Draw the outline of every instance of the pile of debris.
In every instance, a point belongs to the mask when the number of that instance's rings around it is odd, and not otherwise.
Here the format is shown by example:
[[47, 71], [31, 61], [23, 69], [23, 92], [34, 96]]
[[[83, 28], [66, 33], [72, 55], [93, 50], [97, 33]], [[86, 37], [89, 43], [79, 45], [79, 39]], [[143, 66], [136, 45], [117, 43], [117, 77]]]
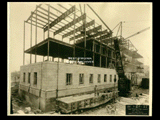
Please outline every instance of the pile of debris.
[[31, 107], [25, 107], [25, 109], [23, 111], [22, 109], [18, 110], [15, 114], [22, 114], [20, 115], [27, 114], [41, 114], [43, 112], [39, 109], [33, 110], [31, 110]]
[[147, 94], [141, 93], [141, 94], [135, 97], [128, 98], [122, 97], [120, 97], [120, 98], [116, 100], [116, 105], [115, 103], [117, 116], [118, 115], [125, 115], [126, 107], [126, 105], [149, 105], [149, 95]]

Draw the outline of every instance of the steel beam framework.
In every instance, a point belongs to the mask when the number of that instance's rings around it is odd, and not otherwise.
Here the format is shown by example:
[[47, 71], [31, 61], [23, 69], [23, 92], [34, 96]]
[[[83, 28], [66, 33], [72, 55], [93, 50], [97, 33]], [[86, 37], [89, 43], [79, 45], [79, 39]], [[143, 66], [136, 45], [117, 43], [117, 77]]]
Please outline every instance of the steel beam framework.
[[[102, 35], [107, 34], [108, 34], [108, 31], [110, 31], [109, 27], [103, 31], [102, 30], [102, 26], [99, 28], [98, 26], [100, 26], [99, 24], [94, 21], [96, 20], [91, 19], [86, 13], [86, 8], [88, 5], [87, 6], [84, 4], [83, 12], [81, 6], [79, 3], [80, 11], [75, 5], [71, 5], [70, 3], [68, 7], [60, 4], [58, 4], [56, 5], [63, 9], [58, 9], [55, 5], [53, 6], [49, 4], [41, 4], [37, 5], [35, 10], [33, 11], [26, 21], [24, 21], [24, 33], [23, 52], [23, 64], [25, 64], [25, 41], [26, 43], [25, 36], [25, 25], [26, 23], [30, 24], [30, 48], [32, 48], [32, 38], [33, 34], [32, 33], [33, 31], [32, 26], [35, 26], [35, 45], [37, 45], [37, 36], [38, 32], [37, 28], [39, 28], [43, 30], [43, 41], [47, 37], [48, 37], [49, 39], [51, 31], [53, 33], [53, 37], [54, 39], [57, 34], [62, 36], [62, 42], [64, 38], [69, 38], [69, 42], [70, 44], [70, 40], [73, 39], [73, 43], [74, 47], [73, 52], [73, 56], [75, 56], [75, 48], [79, 46], [77, 46], [75, 45], [76, 41], [78, 41], [79, 40], [77, 36], [81, 36], [80, 38], [82, 41], [81, 37], [83, 37], [84, 43], [84, 50], [83, 48], [84, 54], [84, 58], [86, 55], [86, 44], [87, 36], [85, 35], [90, 35], [96, 39], [96, 37], [99, 38], [100, 42], [101, 42], [100, 49], [101, 51], [101, 47], [104, 43], [102, 40]], [[47, 59], [48, 61], [50, 56], [49, 54], [50, 52], [49, 48], [50, 44], [48, 40]], [[37, 52], [35, 49], [35, 64], [37, 61]], [[30, 53], [30, 63], [32, 63], [32, 54], [34, 53]], [[82, 17], [85, 13], [86, 17], [84, 18]], [[46, 37], [45, 34], [45, 32], [47, 32], [47, 36]], [[65, 28], [66, 26], [66, 30], [61, 28]], [[46, 56], [43, 56], [43, 60], [44, 62], [44, 57]], [[101, 55], [100, 57], [100, 63], [101, 61]], [[93, 58], [94, 56], [95, 52], [94, 54], [93, 52]], [[72, 8], [69, 8], [69, 6], [70, 6]], [[96, 31], [97, 26], [98, 27], [98, 28]], [[80, 13], [81, 15], [77, 14]], [[65, 16], [65, 17], [63, 16], [64, 14]], [[81, 34], [78, 33], [80, 32]], [[54, 21], [54, 25], [53, 23]], [[72, 25], [71, 23], [72, 21]], [[55, 33], [56, 31], [56, 35]], [[82, 33], [83, 31], [83, 35]]]

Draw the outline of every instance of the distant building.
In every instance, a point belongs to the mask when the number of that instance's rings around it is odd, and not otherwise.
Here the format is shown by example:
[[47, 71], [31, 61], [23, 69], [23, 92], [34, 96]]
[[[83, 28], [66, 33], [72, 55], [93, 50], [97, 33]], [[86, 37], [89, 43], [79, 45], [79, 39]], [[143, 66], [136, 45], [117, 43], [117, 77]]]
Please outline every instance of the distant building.
[[144, 65], [144, 73], [146, 78], [149, 78], [149, 71], [150, 69], [148, 65]]
[[11, 72], [11, 86], [13, 86], [19, 83], [20, 79], [20, 71], [14, 71], [16, 72]]

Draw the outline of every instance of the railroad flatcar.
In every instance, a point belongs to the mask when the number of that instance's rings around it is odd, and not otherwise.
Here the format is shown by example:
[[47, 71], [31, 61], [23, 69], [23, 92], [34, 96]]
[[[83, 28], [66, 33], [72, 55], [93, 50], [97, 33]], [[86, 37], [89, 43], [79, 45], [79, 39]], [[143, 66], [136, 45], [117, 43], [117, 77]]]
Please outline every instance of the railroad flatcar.
[[72, 96], [60, 98], [57, 99], [60, 112], [63, 113], [71, 113], [85, 109], [90, 108], [92, 108], [98, 106], [107, 102], [114, 98], [117, 98], [118, 96], [118, 91], [114, 91], [116, 92], [101, 93], [100, 92], [98, 96], [93, 95], [95, 94], [93, 93], [94, 94], [89, 94], [77, 96]]

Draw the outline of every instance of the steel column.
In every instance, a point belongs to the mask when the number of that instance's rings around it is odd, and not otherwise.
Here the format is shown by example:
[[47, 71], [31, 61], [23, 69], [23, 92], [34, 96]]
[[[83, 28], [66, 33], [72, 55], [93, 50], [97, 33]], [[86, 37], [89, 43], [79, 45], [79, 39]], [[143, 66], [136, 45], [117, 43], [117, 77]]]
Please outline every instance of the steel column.
[[93, 42], [93, 50], [92, 48], [93, 56], [93, 67], [94, 65], [95, 55], [94, 51], [95, 53], [94, 48], [95, 44], [94, 43], [94, 39]]
[[75, 57], [75, 19], [76, 15], [74, 10], [74, 48], [73, 53], [73, 57]]
[[24, 23], [24, 34], [23, 38], [24, 36], [23, 45], [23, 65], [25, 65], [25, 51], [24, 53], [25, 49], [25, 20]]
[[[35, 45], [37, 45], [37, 5], [36, 7], [36, 21], [35, 34]], [[35, 49], [35, 64], [37, 61], [37, 46]]]
[[[84, 30], [85, 34], [84, 33], [85, 37], [84, 35], [85, 38], [84, 45], [85, 50], [84, 51], [84, 57], [86, 57], [86, 17], [84, 20], [84, 28], [85, 32]], [[85, 3], [84, 5], [84, 15], [85, 13]]]
[[[31, 28], [30, 33], [30, 49], [32, 46], [32, 16], [31, 18], [31, 25], [30, 30]], [[30, 54], [30, 65], [32, 62], [32, 54]], [[31, 14], [33, 14], [32, 11]]]
[[101, 50], [102, 52], [101, 47], [101, 42], [100, 45], [100, 62], [99, 60], [100, 64], [100, 68], [101, 66], [101, 58], [102, 60], [101, 54]]
[[[50, 6], [48, 6], [48, 39], [49, 37], [49, 16], [50, 10]], [[47, 59], [49, 62], [49, 38], [48, 41], [48, 48]]]

